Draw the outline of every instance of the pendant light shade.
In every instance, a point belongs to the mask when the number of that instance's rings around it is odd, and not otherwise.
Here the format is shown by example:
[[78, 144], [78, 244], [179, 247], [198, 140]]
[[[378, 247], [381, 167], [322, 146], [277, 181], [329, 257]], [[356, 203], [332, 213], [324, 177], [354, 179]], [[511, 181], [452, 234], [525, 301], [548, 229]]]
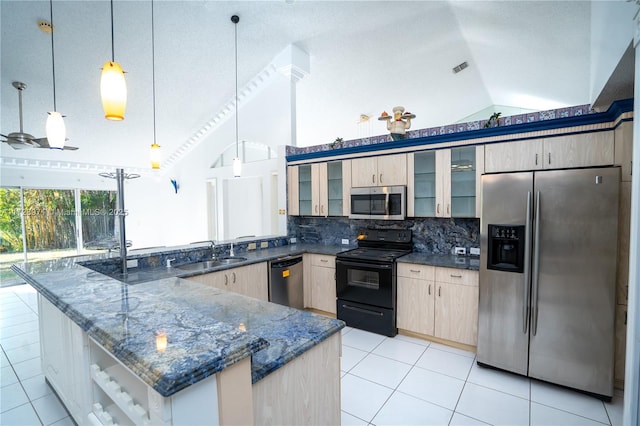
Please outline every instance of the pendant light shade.
[[66, 127], [62, 115], [57, 111], [56, 102], [55, 77], [55, 58], [54, 41], [53, 10], [52, 0], [50, 0], [50, 12], [51, 26], [50, 30], [51, 38], [52, 60], [53, 99], [54, 106], [53, 111], [49, 112], [46, 122], [46, 135], [50, 149], [56, 149], [63, 150], [66, 137]]
[[50, 148], [55, 149], [64, 149], [64, 145], [66, 138], [66, 127], [64, 122], [63, 117], [59, 112], [53, 111], [48, 113], [48, 117], [46, 123], [46, 132], [47, 138]]
[[150, 149], [150, 157], [151, 165], [152, 169], [158, 169], [160, 168], [161, 158], [161, 146], [154, 142], [151, 146]]
[[126, 107], [127, 97], [127, 89], [123, 71], [121, 67], [118, 63], [111, 61], [106, 61], [102, 69], [100, 86], [102, 103], [106, 119], [115, 121], [119, 121], [123, 120]]
[[110, 1], [111, 16], [111, 60], [106, 62], [102, 69], [100, 87], [102, 104], [106, 119], [116, 121], [124, 120], [127, 98], [127, 89], [123, 71], [121, 65], [115, 62], [114, 53], [114, 30], [113, 7], [113, 0]]
[[239, 177], [241, 176], [242, 166], [241, 158], [237, 157], [233, 159], [232, 167], [233, 169], [233, 173], [234, 177]]

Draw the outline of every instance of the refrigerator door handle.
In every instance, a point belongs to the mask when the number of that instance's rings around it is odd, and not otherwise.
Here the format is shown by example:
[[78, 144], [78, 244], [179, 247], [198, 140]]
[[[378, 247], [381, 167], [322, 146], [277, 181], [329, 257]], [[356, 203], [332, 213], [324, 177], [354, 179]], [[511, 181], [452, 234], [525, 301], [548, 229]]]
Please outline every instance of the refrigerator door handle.
[[530, 268], [531, 262], [531, 235], [532, 227], [531, 208], [532, 194], [530, 190], [527, 193], [526, 220], [525, 225], [525, 238], [524, 267], [523, 304], [523, 332], [525, 335], [528, 331], [528, 323], [530, 311], [530, 294], [531, 272]]
[[537, 191], [535, 205], [536, 210], [535, 215], [535, 223], [534, 227], [535, 229], [534, 244], [533, 267], [533, 271], [531, 303], [531, 332], [535, 337], [537, 330], [538, 308], [538, 292], [539, 270], [540, 238], [540, 191]]

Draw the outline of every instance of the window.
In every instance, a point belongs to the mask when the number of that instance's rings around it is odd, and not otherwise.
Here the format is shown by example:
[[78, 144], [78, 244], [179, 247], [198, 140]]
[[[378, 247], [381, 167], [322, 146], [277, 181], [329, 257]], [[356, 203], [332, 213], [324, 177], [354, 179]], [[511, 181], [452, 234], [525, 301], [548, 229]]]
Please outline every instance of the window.
[[[44, 188], [40, 189], [0, 188], [0, 286], [7, 286], [21, 282], [20, 278], [9, 269], [15, 263], [56, 258], [94, 252], [107, 246], [103, 243], [115, 240], [115, 216], [113, 212], [116, 206], [116, 192], [96, 190], [69, 190]], [[89, 242], [103, 242], [93, 246]]]

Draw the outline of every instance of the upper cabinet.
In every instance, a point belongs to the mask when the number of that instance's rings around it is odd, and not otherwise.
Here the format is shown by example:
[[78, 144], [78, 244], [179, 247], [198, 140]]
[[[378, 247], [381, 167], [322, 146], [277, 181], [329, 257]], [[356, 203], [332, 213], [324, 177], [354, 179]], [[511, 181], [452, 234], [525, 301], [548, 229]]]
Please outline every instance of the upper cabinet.
[[407, 154], [395, 154], [393, 155], [384, 155], [376, 157], [359, 158], [351, 160], [352, 175], [352, 187], [388, 186], [407, 185]]
[[598, 166], [614, 165], [614, 136], [612, 131], [603, 131], [583, 134], [561, 136], [530, 140], [489, 144], [485, 148], [485, 169], [486, 173], [516, 171]]
[[482, 172], [483, 152], [484, 147], [465, 147], [417, 152], [408, 155], [408, 170], [409, 182], [407, 190], [407, 216], [412, 217], [479, 217], [480, 206], [479, 191], [480, 176]]
[[289, 215], [314, 216], [347, 216], [349, 211], [350, 165], [350, 160], [288, 166], [288, 205]]

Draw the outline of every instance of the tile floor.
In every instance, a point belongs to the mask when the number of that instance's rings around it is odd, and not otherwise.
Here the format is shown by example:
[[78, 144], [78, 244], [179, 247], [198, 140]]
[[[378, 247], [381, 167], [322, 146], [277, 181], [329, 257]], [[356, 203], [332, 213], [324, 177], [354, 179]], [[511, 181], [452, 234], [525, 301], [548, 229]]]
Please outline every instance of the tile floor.
[[[342, 425], [576, 425], [622, 425], [622, 395], [618, 393], [610, 404], [585, 395], [519, 376], [478, 367], [473, 353], [401, 335], [390, 338], [347, 327], [343, 332], [342, 382]], [[0, 381], [0, 425], [70, 425], [74, 424], [56, 397], [46, 384], [40, 367], [36, 293], [29, 285], [0, 289], [0, 354], [2, 373]]]

